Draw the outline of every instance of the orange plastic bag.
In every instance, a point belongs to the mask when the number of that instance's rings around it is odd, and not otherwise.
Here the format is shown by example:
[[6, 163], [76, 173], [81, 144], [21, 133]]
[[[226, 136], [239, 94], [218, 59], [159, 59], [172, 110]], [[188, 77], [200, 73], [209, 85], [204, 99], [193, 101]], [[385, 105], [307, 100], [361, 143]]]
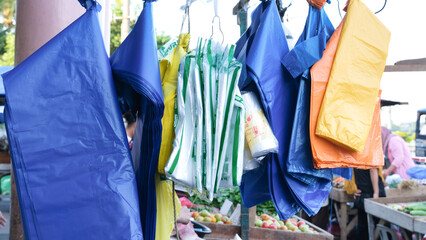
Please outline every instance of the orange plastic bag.
[[363, 152], [354, 152], [338, 146], [327, 140], [315, 135], [315, 131], [318, 116], [326, 89], [332, 66], [341, 34], [344, 19], [335, 31], [327, 43], [322, 59], [315, 64], [311, 69], [311, 98], [310, 121], [310, 134], [311, 146], [314, 159], [314, 167], [320, 168], [352, 167], [362, 169], [376, 168], [382, 166], [384, 162], [382, 147], [380, 113], [380, 97], [377, 98], [372, 125], [366, 145]]
[[326, 92], [324, 96], [316, 127], [316, 134], [333, 142], [354, 151], [361, 152], [364, 150], [370, 130], [375, 108], [375, 104], [379, 90], [381, 78], [385, 68], [390, 38], [390, 33], [386, 28], [368, 8], [359, 0], [350, 0], [337, 50], [331, 71]]

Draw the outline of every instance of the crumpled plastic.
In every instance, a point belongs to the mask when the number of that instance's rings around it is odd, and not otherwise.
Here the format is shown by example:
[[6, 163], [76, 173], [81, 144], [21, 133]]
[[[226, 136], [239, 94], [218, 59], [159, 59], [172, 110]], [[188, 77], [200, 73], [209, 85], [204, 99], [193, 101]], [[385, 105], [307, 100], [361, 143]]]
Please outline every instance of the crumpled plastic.
[[328, 81], [342, 30], [344, 19], [337, 28], [327, 43], [326, 49], [321, 60], [316, 63], [311, 69], [311, 81], [312, 79], [311, 92], [310, 124], [309, 128], [311, 144], [315, 168], [340, 168], [338, 167], [351, 168], [368, 169], [383, 166], [384, 161], [382, 147], [380, 113], [380, 99], [376, 97], [376, 106], [373, 118], [373, 122], [364, 151], [360, 153], [351, 151], [336, 145], [327, 140], [315, 135], [315, 129], [317, 125], [317, 120], [321, 105], [327, 86]]
[[136, 183], [128, 144], [121, 113], [117, 101], [110, 64], [106, 53], [95, 6], [93, 7], [15, 68], [3, 76], [6, 93], [6, 126], [8, 134], [24, 231], [25, 239], [131, 239], [138, 240], [143, 239], [141, 226]]
[[316, 127], [316, 134], [336, 144], [354, 151], [363, 152], [371, 128], [377, 96], [379, 91], [381, 77], [384, 71], [390, 38], [390, 33], [386, 28], [368, 8], [359, 0], [351, 0], [348, 6], [348, 10], [342, 31], [341, 36], [326, 91], [322, 103]]
[[[270, 190], [270, 195], [282, 219], [286, 219], [294, 215], [300, 209], [290, 190], [287, 182], [283, 174], [285, 170], [280, 168], [280, 162], [285, 161], [288, 152], [296, 102], [298, 86], [287, 71], [281, 65], [281, 60], [289, 51], [275, 2], [269, 1], [260, 4], [254, 11], [252, 17], [252, 25], [240, 39], [237, 43], [236, 52], [237, 60], [245, 64], [245, 70], [242, 74], [239, 85], [242, 90], [254, 92], [260, 100], [266, 117], [279, 143], [279, 154], [268, 154], [260, 167], [245, 173], [240, 188], [244, 205], [249, 207], [268, 200], [266, 191]], [[269, 182], [269, 189], [266, 187]]]
[[319, 10], [309, 5], [309, 11], [304, 30], [294, 48], [283, 58], [282, 63], [289, 71], [299, 86], [297, 102], [288, 156], [286, 160], [286, 165], [289, 176], [286, 178], [295, 198], [308, 215], [313, 215], [317, 213], [328, 197], [331, 189], [332, 172], [331, 169], [315, 169], [314, 165], [309, 135], [310, 83], [309, 69], [314, 63], [321, 59], [327, 41], [333, 32], [334, 28], [324, 10]]
[[123, 113], [130, 111], [138, 116], [135, 131], [132, 153], [138, 186], [139, 201], [144, 239], [155, 239], [156, 217], [157, 206], [156, 208], [155, 175], [157, 171], [159, 154], [161, 142], [162, 127], [161, 120], [163, 116], [164, 106], [163, 97], [155, 37], [154, 32], [151, 1], [145, 1], [143, 10], [133, 29], [124, 41], [113, 54], [110, 59], [120, 104]]

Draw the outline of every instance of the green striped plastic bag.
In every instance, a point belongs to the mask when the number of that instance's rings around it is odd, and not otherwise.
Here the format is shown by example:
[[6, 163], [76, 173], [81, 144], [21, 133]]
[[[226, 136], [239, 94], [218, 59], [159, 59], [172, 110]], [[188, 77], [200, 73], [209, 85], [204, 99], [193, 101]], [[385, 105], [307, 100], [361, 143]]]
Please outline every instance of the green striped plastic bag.
[[227, 143], [228, 147], [226, 152], [223, 169], [223, 173], [221, 177], [220, 188], [224, 189], [228, 188], [232, 188], [240, 185], [243, 172], [244, 162], [245, 133], [245, 109], [242, 96], [238, 88], [237, 87], [235, 96], [234, 107], [230, 123], [229, 134]]
[[185, 186], [192, 188], [196, 188], [195, 177], [195, 165], [192, 156], [193, 150], [195, 122], [193, 110], [195, 105], [194, 92], [194, 74], [191, 74], [196, 66], [195, 57], [190, 55], [182, 59], [179, 70], [178, 78], [177, 95], [175, 111], [175, 118], [174, 122], [175, 128], [175, 138], [173, 142], [173, 150], [168, 162], [165, 167], [166, 176], [176, 182]]

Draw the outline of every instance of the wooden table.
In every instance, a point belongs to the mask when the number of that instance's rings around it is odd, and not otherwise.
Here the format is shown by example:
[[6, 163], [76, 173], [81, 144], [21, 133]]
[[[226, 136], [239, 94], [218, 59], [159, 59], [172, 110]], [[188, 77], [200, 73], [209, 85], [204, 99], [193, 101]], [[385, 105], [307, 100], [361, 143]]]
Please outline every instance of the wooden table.
[[[356, 226], [358, 219], [357, 213], [357, 209], [352, 209], [347, 206], [347, 203], [354, 202], [353, 196], [346, 193], [345, 189], [333, 187], [332, 191], [330, 195], [333, 201], [333, 206], [336, 214], [340, 229], [340, 240], [347, 240], [347, 234]], [[350, 222], [348, 223], [348, 216], [354, 216]]]
[[[333, 187], [332, 193], [330, 195], [333, 199], [333, 206], [335, 210], [340, 229], [340, 240], [347, 240], [347, 234], [356, 226], [358, 219], [357, 213], [357, 209], [352, 209], [347, 206], [347, 202], [348, 203], [354, 202], [354, 196], [346, 193], [345, 189], [341, 188], [337, 188]], [[403, 190], [395, 188], [390, 189], [386, 189], [386, 194], [387, 198], [391, 198], [405, 196], [413, 196], [426, 195], [426, 186], [420, 186], [415, 189], [405, 189]], [[348, 216], [354, 216], [350, 222], [348, 223]]]
[[417, 234], [416, 235], [417, 239], [422, 239], [422, 235], [426, 233], [426, 216], [413, 216], [409, 214], [399, 211], [393, 209], [387, 204], [406, 203], [419, 202], [426, 201], [426, 195], [417, 195], [419, 196], [397, 197], [384, 198], [372, 199], [365, 199], [364, 204], [368, 219], [368, 225], [369, 239], [372, 240], [374, 239], [374, 233], [375, 227], [373, 217], [374, 216], [413, 232]]

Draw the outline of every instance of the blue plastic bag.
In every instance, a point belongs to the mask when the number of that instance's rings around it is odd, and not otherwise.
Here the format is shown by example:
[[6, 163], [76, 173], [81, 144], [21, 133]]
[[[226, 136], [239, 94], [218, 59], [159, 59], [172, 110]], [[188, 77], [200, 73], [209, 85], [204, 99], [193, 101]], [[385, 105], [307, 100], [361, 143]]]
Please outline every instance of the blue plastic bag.
[[418, 179], [426, 179], [426, 167], [419, 166], [415, 166], [407, 170], [406, 172], [411, 178]]
[[3, 75], [6, 95], [5, 117], [24, 231], [26, 239], [109, 239], [138, 240], [143, 239], [141, 225], [135, 176], [121, 113], [117, 101], [110, 65], [101, 34], [96, 9], [99, 6], [93, 5], [82, 16], [11, 71]]
[[312, 215], [317, 213], [328, 196], [331, 189], [332, 169], [315, 169], [313, 163], [313, 159], [310, 141], [309, 130], [310, 98], [310, 75], [309, 70], [311, 66], [321, 59], [327, 41], [335, 30], [323, 9], [319, 10], [309, 5], [309, 11], [304, 30], [301, 35], [293, 50], [282, 59], [282, 63], [292, 75], [294, 79], [298, 84], [298, 94], [289, 152], [286, 163], [287, 171], [290, 176], [287, 179], [290, 187], [295, 198], [308, 215]]
[[132, 31], [111, 57], [111, 64], [116, 84], [120, 105], [123, 112], [130, 111], [137, 114], [137, 120], [132, 151], [132, 155], [135, 167], [138, 188], [142, 227], [145, 239], [155, 239], [156, 209], [155, 174], [157, 170], [162, 131], [162, 126], [161, 121], [164, 109], [164, 105], [160, 74], [158, 62], [156, 43], [153, 24], [151, 0], [145, 1], [143, 10]]
[[353, 174], [353, 169], [351, 168], [333, 168], [332, 170], [332, 174], [335, 175], [342, 177], [349, 181], [350, 180], [352, 180]]
[[[269, 188], [270, 194], [279, 214], [282, 219], [286, 219], [293, 216], [300, 208], [291, 193], [280, 165], [287, 157], [296, 102], [297, 94], [297, 85], [293, 80], [291, 76], [281, 65], [281, 59], [289, 52], [288, 47], [275, 2], [271, 1], [266, 1], [261, 3], [253, 13], [253, 23], [248, 33], [237, 44], [236, 57], [246, 65], [246, 76], [242, 76], [240, 80], [240, 87], [243, 87], [242, 91], [254, 91], [258, 96], [262, 104], [265, 115], [279, 143], [279, 154], [269, 154], [264, 161], [268, 168], [268, 171], [262, 173], [267, 175], [268, 182], [265, 183], [266, 178], [245, 178], [245, 183], [253, 188], [245, 187], [241, 188], [243, 196], [249, 196], [254, 200], [259, 195], [265, 191], [266, 187], [260, 188], [269, 182]], [[252, 184], [246, 183], [251, 181], [259, 181]], [[246, 205], [247, 197], [243, 199]], [[243, 47], [239, 46], [242, 43]]]

